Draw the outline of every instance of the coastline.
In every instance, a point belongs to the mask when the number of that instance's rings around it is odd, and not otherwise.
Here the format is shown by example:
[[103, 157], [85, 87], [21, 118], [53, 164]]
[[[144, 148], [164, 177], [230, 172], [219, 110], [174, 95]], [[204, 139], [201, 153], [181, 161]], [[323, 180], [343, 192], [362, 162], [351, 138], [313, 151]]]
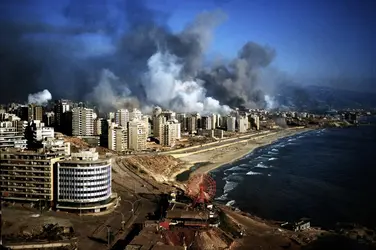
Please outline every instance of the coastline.
[[171, 180], [178, 183], [177, 176], [184, 174], [188, 176], [194, 174], [207, 173], [228, 164], [230, 164], [244, 157], [256, 149], [260, 147], [266, 146], [271, 144], [280, 139], [298, 134], [316, 129], [314, 128], [289, 128], [264, 135], [259, 138], [246, 140], [235, 145], [229, 145], [229, 146], [201, 153], [199, 153], [180, 158], [182, 160], [186, 162], [185, 167], [181, 168], [177, 171], [171, 176]]

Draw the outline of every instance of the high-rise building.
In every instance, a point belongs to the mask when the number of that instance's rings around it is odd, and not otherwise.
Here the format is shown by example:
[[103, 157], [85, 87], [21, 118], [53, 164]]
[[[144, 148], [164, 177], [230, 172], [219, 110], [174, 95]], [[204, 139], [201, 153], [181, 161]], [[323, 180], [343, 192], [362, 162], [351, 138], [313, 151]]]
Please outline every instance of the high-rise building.
[[71, 110], [71, 108], [70, 104], [68, 100], [57, 100], [55, 103], [54, 107], [55, 119], [55, 125], [57, 128], [61, 128], [60, 127], [64, 121], [63, 122], [62, 115], [63, 114]]
[[101, 129], [100, 142], [100, 146], [104, 147], [108, 147], [108, 138], [109, 132], [108, 134], [109, 128], [110, 123], [111, 125], [111, 120], [102, 119], [101, 122]]
[[75, 136], [90, 136], [94, 134], [94, 114], [93, 109], [85, 108], [81, 107], [77, 107], [72, 109], [72, 135]]
[[30, 104], [29, 107], [28, 111], [28, 115], [29, 121], [33, 120], [37, 120], [42, 121], [43, 119], [43, 110], [42, 106], [39, 106], [34, 104]]
[[217, 115], [216, 114], [212, 114], [211, 117], [212, 125], [212, 129], [216, 129], [217, 127]]
[[108, 132], [108, 148], [117, 152], [123, 152], [127, 150], [128, 148], [128, 132], [127, 128], [125, 128], [116, 124], [117, 123], [112, 123], [110, 127], [109, 125]]
[[196, 133], [197, 131], [197, 116], [193, 115], [192, 115], [188, 117], [188, 132], [191, 133]]
[[188, 119], [187, 118], [185, 113], [178, 113], [180, 114], [176, 114], [176, 118], [181, 125], [181, 132], [186, 132], [188, 127], [187, 124]]
[[104, 119], [100, 118], [96, 118], [94, 121], [94, 135], [99, 136], [102, 134], [102, 120]]
[[213, 129], [212, 124], [212, 117], [210, 116], [203, 116], [201, 119], [201, 128], [206, 130], [210, 130]]
[[145, 127], [145, 123], [141, 120], [133, 120], [129, 122], [128, 127], [128, 148], [131, 150], [138, 151], [145, 150], [146, 148], [147, 132]]
[[228, 116], [226, 122], [227, 120], [227, 131], [234, 132], [235, 132], [236, 128], [236, 117], [230, 116]]
[[180, 139], [181, 130], [180, 125], [180, 123], [176, 120], [170, 120], [168, 121], [162, 125], [162, 132], [160, 142], [161, 145], [164, 146], [172, 147], [176, 144], [176, 140]]
[[57, 202], [56, 209], [61, 210], [67, 210], [80, 212], [98, 212], [106, 210], [114, 205], [116, 200], [116, 196], [112, 194], [112, 183], [111, 163], [109, 159], [100, 159], [98, 153], [93, 148], [92, 150], [84, 151], [77, 153], [72, 153], [71, 158], [57, 162], [57, 196], [56, 198]]
[[160, 137], [162, 133], [162, 127], [163, 125], [166, 121], [166, 117], [162, 115], [158, 115], [153, 117], [153, 136], [160, 139]]
[[72, 135], [72, 105], [70, 101], [66, 100], [59, 100], [55, 102], [54, 109], [54, 126], [56, 130], [63, 133], [67, 135]]
[[27, 106], [21, 106], [16, 109], [16, 115], [21, 118], [20, 119], [24, 121], [28, 121], [29, 119], [29, 107]]
[[143, 121], [145, 125], [146, 133], [147, 137], [149, 137], [150, 131], [149, 116], [147, 115], [143, 115], [141, 119]]
[[246, 116], [240, 116], [238, 120], [238, 124], [239, 128], [238, 127], [238, 132], [243, 133], [247, 132], [248, 128], [248, 120]]
[[43, 116], [43, 122], [47, 127], [51, 127], [54, 126], [55, 119], [54, 114], [53, 112], [46, 112]]
[[127, 124], [130, 120], [130, 115], [128, 110], [126, 109], [120, 109], [116, 111], [114, 117], [116, 125], [117, 124], [123, 127], [127, 127]]

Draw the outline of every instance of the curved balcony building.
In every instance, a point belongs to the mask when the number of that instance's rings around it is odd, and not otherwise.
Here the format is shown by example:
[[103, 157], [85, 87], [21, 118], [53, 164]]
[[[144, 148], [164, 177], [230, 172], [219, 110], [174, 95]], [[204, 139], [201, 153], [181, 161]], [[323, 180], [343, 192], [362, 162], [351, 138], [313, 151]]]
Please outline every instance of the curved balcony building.
[[86, 151], [78, 153], [73, 153], [71, 158], [57, 163], [57, 204], [56, 208], [62, 210], [76, 210], [79, 212], [100, 212], [112, 205], [115, 199], [111, 189], [111, 161], [108, 159], [99, 159], [97, 152], [91, 151]]

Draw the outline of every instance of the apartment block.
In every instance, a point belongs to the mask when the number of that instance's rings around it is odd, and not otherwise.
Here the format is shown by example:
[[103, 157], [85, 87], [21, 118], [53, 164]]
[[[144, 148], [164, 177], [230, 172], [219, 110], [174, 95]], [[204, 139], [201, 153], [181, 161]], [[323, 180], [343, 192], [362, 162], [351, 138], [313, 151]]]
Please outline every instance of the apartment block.
[[243, 116], [240, 116], [238, 120], [238, 132], [243, 133], [247, 132], [248, 128], [248, 121], [247, 117]]
[[108, 148], [117, 152], [123, 152], [127, 150], [128, 148], [128, 132], [127, 128], [125, 128], [114, 123], [112, 123], [110, 127], [109, 125], [108, 132]]
[[180, 139], [181, 135], [181, 131], [180, 124], [177, 120], [169, 120], [171, 121], [167, 121], [162, 127], [162, 132], [160, 140], [160, 144], [163, 146], [172, 147], [176, 144], [176, 140]]
[[0, 148], [10, 147], [11, 148], [16, 148], [25, 149], [27, 146], [27, 140], [26, 140], [23, 132], [18, 130], [17, 127], [15, 127], [13, 122], [7, 121], [3, 121], [5, 122], [0, 122]]
[[197, 131], [197, 117], [193, 115], [192, 115], [188, 117], [188, 132], [191, 133], [196, 133]]
[[1, 167], [0, 171], [1, 187], [3, 194], [3, 199], [18, 201], [43, 202], [43, 204], [49, 205], [54, 199], [53, 170], [53, 165], [64, 157], [54, 153], [41, 153], [34, 151], [21, 151], [13, 149], [8, 149], [6, 150], [0, 150], [0, 157]]
[[75, 136], [89, 136], [94, 135], [94, 113], [93, 109], [86, 108], [82, 107], [77, 107], [72, 109], [72, 135]]
[[29, 121], [34, 120], [42, 121], [43, 119], [43, 110], [42, 106], [39, 106], [34, 104], [30, 104], [28, 108], [28, 119]]
[[226, 120], [227, 126], [226, 125], [227, 131], [234, 132], [235, 132], [236, 128], [236, 117], [230, 116], [228, 116]]
[[127, 127], [127, 124], [130, 120], [130, 115], [128, 110], [126, 109], [120, 109], [116, 111], [114, 117], [116, 125], [117, 124], [123, 127]]
[[56, 198], [57, 202], [56, 208], [59, 210], [67, 210], [81, 212], [101, 212], [113, 206], [116, 197], [113, 198], [111, 182], [112, 175], [111, 170], [111, 163], [110, 159], [100, 159], [97, 151], [96, 153], [94, 148], [86, 151], [82, 151], [78, 153], [72, 153], [71, 157], [57, 163], [57, 184], [56, 182], [57, 196]]
[[145, 126], [145, 123], [141, 120], [133, 120], [128, 123], [128, 149], [136, 151], [141, 151], [146, 149], [147, 134], [147, 130]]
[[165, 122], [167, 121], [165, 116], [159, 115], [153, 117], [153, 136], [157, 138], [161, 138], [160, 137], [163, 132], [162, 133], [163, 128], [163, 124], [167, 123]]
[[201, 128], [207, 130], [209, 130], [213, 129], [212, 122], [212, 117], [210, 116], [203, 116], [201, 119]]

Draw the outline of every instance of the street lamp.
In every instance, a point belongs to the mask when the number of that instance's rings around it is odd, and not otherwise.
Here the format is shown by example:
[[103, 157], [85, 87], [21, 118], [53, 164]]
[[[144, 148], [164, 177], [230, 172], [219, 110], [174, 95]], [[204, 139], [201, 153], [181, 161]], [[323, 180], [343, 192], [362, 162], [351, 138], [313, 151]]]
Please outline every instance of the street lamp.
[[135, 200], [137, 201], [132, 202], [128, 200], [124, 200], [124, 201], [129, 203], [130, 205], [131, 203], [132, 208], [131, 213], [132, 211], [132, 216], [136, 215], [134, 214], [135, 210], [134, 212], [134, 206], [136, 203], [137, 202], [142, 200], [140, 199]]
[[110, 235], [111, 231], [109, 230], [111, 230], [111, 226], [110, 225], [106, 225], [107, 229], [107, 245], [109, 250], [110, 248]]

